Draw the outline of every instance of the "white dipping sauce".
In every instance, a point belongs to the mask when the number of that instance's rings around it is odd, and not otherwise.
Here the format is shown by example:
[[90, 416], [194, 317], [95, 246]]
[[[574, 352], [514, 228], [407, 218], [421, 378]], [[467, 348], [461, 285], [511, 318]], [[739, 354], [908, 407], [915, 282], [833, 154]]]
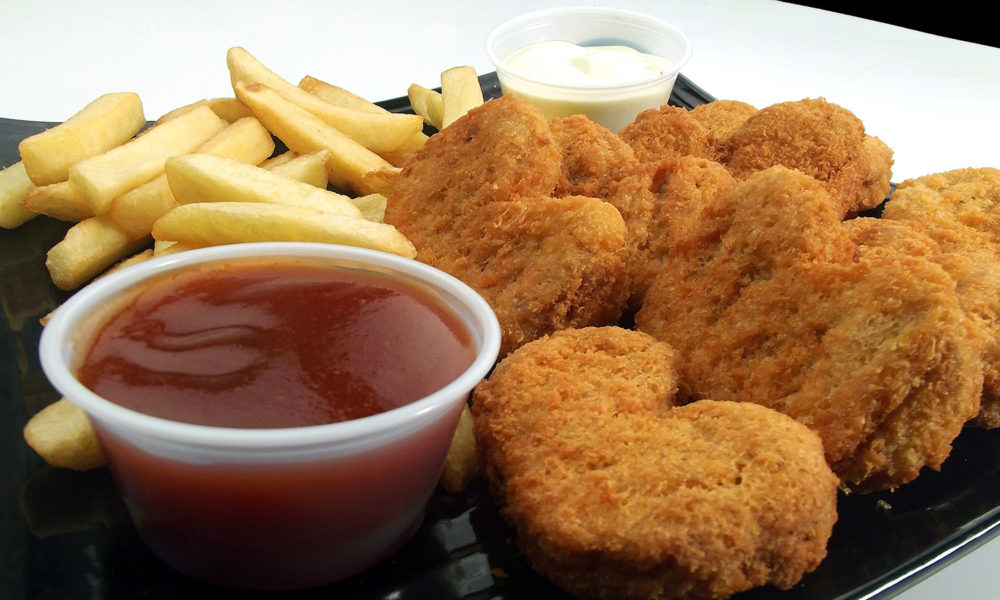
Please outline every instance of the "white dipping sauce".
[[502, 86], [505, 92], [519, 96], [539, 108], [547, 119], [582, 114], [616, 132], [633, 120], [640, 111], [667, 103], [677, 72], [675, 65], [667, 58], [643, 53], [626, 46], [581, 46], [567, 41], [544, 41], [527, 45], [512, 52], [503, 62]]

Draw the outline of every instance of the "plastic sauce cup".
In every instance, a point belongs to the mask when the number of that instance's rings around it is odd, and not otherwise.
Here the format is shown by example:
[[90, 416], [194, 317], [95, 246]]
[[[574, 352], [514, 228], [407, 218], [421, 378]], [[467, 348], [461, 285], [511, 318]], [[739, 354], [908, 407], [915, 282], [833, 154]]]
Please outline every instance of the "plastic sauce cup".
[[[426, 504], [434, 491], [453, 432], [470, 391], [491, 369], [499, 351], [500, 329], [493, 311], [477, 293], [453, 277], [416, 261], [365, 249], [313, 243], [263, 243], [233, 245], [185, 252], [141, 263], [93, 282], [61, 306], [45, 328], [40, 343], [42, 366], [51, 383], [67, 398], [84, 409], [93, 423], [112, 473], [144, 542], [163, 562], [192, 577], [231, 587], [274, 590], [311, 587], [352, 576], [384, 560], [408, 541], [421, 524]], [[373, 416], [325, 425], [275, 429], [236, 429], [180, 423], [135, 412], [96, 395], [75, 379], [74, 371], [88, 349], [91, 337], [109, 315], [104, 308], [151, 278], [195, 265], [248, 258], [314, 258], [331, 267], [366, 270], [406, 279], [438, 296], [470, 332], [476, 354], [472, 365], [443, 388], [415, 402]]]
[[[668, 102], [677, 74], [690, 58], [691, 45], [687, 37], [675, 26], [650, 16], [630, 11], [608, 8], [556, 8], [524, 14], [499, 25], [488, 34], [485, 44], [486, 55], [494, 65], [503, 92], [519, 96], [537, 107], [549, 119], [582, 113], [616, 133], [644, 110], [658, 107]], [[662, 74], [621, 84], [557, 85], [510, 69], [506, 63], [511, 54], [533, 43], [552, 40], [568, 41], [583, 46], [620, 45], [668, 59], [674, 67]]]

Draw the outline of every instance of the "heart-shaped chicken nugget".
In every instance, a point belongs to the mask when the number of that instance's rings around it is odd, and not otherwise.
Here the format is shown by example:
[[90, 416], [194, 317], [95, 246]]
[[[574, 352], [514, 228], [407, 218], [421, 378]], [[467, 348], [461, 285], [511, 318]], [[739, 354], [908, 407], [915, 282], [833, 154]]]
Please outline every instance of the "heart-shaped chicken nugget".
[[514, 97], [507, 96], [485, 103], [429, 139], [422, 149], [408, 162], [397, 179], [384, 218], [407, 236], [417, 249], [417, 259], [452, 274], [478, 291], [496, 311], [502, 330], [501, 356], [533, 339], [564, 328], [615, 323], [623, 310], [627, 288], [625, 266], [625, 223], [615, 207], [598, 199], [580, 196], [551, 197], [563, 176], [562, 154], [545, 119], [537, 109]]
[[506, 358], [476, 391], [472, 403], [482, 464], [503, 513], [516, 531], [518, 543], [534, 568], [573, 595], [597, 598], [720, 598], [768, 583], [787, 589], [821, 562], [836, 516], [837, 479], [827, 466], [819, 436], [787, 416], [758, 405], [703, 400], [675, 408], [677, 356], [671, 347], [641, 332], [606, 327], [566, 330], [523, 346]]

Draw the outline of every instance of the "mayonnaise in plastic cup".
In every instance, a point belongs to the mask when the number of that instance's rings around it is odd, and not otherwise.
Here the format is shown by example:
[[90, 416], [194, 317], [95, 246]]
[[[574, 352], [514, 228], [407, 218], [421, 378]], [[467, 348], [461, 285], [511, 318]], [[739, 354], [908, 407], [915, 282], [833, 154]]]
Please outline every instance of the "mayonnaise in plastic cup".
[[[479, 295], [455, 278], [416, 261], [366, 249], [314, 243], [256, 243], [194, 250], [144, 262], [96, 280], [61, 305], [45, 328], [40, 343], [41, 362], [48, 379], [67, 399], [83, 408], [93, 422], [112, 474], [143, 540], [158, 557], [177, 570], [200, 579], [232, 587], [275, 590], [310, 587], [342, 579], [374, 566], [400, 548], [417, 531], [440, 474], [446, 452], [468, 394], [493, 366], [499, 350], [500, 330], [494, 313]], [[243, 429], [206, 426], [172, 421], [133, 411], [97, 395], [77, 381], [74, 371], [88, 349], [93, 334], [110, 315], [104, 310], [137, 286], [166, 273], [200, 265], [258, 258], [313, 259], [334, 268], [359, 269], [404, 279], [433, 293], [469, 331], [475, 352], [473, 363], [450, 384], [414, 402], [368, 417], [324, 425], [270, 429]]]
[[[691, 45], [687, 37], [676, 27], [653, 17], [630, 11], [608, 8], [556, 8], [529, 13], [507, 21], [491, 31], [486, 40], [486, 53], [495, 67], [503, 93], [515, 94], [537, 107], [549, 119], [582, 113], [615, 133], [629, 123], [641, 112], [667, 103], [679, 72], [691, 56]], [[541, 60], [529, 60], [516, 65], [511, 57], [538, 42], [568, 42], [582, 47], [607, 46], [623, 46], [664, 60], [667, 65], [652, 70], [640, 71], [631, 77], [610, 79], [602, 75], [575, 81], [567, 81], [543, 67]], [[600, 63], [584, 70], [595, 73], [615, 68], [616, 54], [584, 59]], [[562, 54], [576, 61], [572, 50], [553, 46], [542, 51], [552, 54]], [[629, 55], [624, 56], [623, 68], [635, 60]]]

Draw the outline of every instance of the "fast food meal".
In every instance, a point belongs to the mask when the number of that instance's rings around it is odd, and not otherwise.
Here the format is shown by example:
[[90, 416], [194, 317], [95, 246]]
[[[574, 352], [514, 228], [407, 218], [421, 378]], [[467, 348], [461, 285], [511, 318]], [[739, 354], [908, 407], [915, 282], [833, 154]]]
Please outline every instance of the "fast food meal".
[[835, 519], [838, 481], [826, 464], [819, 437], [803, 425], [771, 409], [754, 404], [703, 400], [675, 407], [681, 353], [643, 333], [611, 327], [565, 330], [526, 344], [502, 360], [488, 380], [476, 388], [472, 405], [483, 467], [504, 514], [516, 530], [518, 543], [533, 567], [578, 598], [720, 598], [769, 583], [786, 590], [822, 561]]
[[498, 315], [503, 333], [501, 356], [539, 336], [568, 327], [615, 323], [621, 313], [625, 297], [625, 225], [616, 208], [598, 199], [579, 196], [551, 197], [562, 176], [562, 161], [549, 126], [539, 111], [516, 97], [506, 96], [484, 104], [430, 138], [399, 175], [385, 213], [385, 221], [396, 226], [416, 247], [420, 260], [458, 277], [485, 297]]

